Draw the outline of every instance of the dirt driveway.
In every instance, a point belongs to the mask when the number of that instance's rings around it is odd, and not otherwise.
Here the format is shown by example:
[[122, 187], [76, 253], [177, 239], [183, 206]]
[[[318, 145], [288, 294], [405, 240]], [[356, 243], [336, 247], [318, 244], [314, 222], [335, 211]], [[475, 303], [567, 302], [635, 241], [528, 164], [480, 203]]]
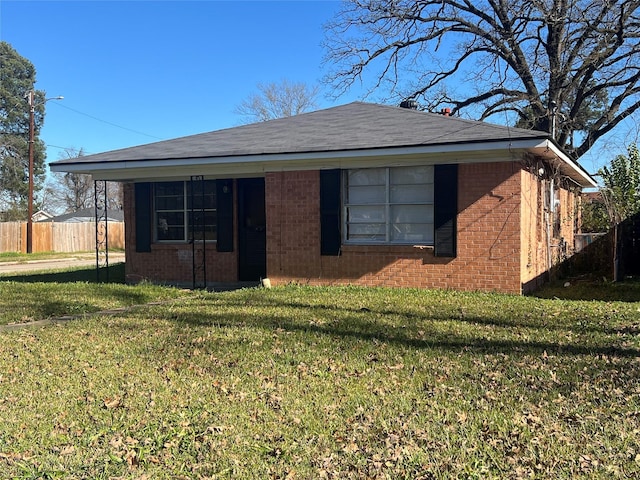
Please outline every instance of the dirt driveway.
[[[10, 262], [0, 262], [0, 275], [5, 274], [9, 274], [32, 271], [51, 270], [85, 266], [96, 266], [96, 257], [92, 254], [81, 254], [77, 255], [71, 254], [67, 257], [28, 261]], [[111, 252], [108, 257], [109, 265], [113, 265], [117, 263], [121, 263], [125, 261], [125, 256], [123, 252]]]

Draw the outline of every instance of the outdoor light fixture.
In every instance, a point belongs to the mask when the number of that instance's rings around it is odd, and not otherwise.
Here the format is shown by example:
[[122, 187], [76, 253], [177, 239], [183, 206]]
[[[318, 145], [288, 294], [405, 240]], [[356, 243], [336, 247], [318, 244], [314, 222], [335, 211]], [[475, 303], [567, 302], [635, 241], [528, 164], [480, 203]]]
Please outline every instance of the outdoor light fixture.
[[33, 229], [33, 224], [32, 220], [33, 212], [34, 175], [34, 115], [36, 106], [41, 105], [50, 100], [61, 100], [65, 97], [60, 96], [45, 99], [41, 102], [36, 104], [35, 99], [35, 92], [32, 90], [27, 93], [28, 102], [30, 109], [29, 111], [30, 115], [28, 153], [29, 157], [28, 170], [28, 213], [27, 220], [26, 243], [26, 253], [32, 253], [33, 241], [33, 237], [32, 233]]

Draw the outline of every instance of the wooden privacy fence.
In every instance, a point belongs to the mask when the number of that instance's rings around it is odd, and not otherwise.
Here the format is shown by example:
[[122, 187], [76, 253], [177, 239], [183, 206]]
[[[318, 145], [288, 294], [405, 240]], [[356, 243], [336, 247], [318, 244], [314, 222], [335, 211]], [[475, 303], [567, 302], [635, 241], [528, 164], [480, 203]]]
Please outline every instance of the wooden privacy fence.
[[[94, 251], [96, 247], [96, 229], [95, 222], [77, 222], [71, 223], [49, 222], [33, 223], [33, 229], [32, 252], [69, 252]], [[26, 222], [0, 222], [0, 252], [26, 252]], [[109, 248], [124, 249], [124, 222], [108, 222], [108, 242]]]

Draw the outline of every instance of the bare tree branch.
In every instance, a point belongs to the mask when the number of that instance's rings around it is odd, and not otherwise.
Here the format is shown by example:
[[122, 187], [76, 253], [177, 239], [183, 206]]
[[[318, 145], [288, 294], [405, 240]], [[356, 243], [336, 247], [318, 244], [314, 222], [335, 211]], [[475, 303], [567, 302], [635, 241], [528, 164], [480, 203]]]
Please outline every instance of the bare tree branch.
[[421, 99], [433, 107], [448, 100], [455, 113], [471, 112], [473, 118], [486, 119], [499, 113], [515, 112], [532, 128], [549, 131], [551, 115], [555, 115], [555, 139], [576, 157], [585, 153], [597, 139], [637, 111], [640, 96], [640, 0], [621, 2], [591, 0], [347, 0], [339, 13], [326, 27], [325, 60], [330, 69], [326, 81], [332, 85], [336, 95], [342, 94], [356, 82], [367, 84], [370, 93], [386, 85], [397, 100], [410, 97]]
[[243, 117], [243, 123], [250, 123], [291, 116], [312, 110], [316, 107], [316, 98], [318, 94], [318, 86], [311, 87], [304, 83], [299, 83], [283, 80], [278, 83], [257, 84], [258, 93], [253, 94], [243, 101], [236, 107], [235, 112]]

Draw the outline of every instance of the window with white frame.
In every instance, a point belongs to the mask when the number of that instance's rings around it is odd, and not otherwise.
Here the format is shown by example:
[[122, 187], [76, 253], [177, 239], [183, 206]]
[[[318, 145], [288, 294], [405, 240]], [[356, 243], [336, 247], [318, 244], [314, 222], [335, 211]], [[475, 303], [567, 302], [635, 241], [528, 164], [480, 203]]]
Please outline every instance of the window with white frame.
[[409, 167], [371, 168], [346, 170], [343, 177], [344, 239], [345, 243], [359, 244], [374, 243], [397, 244], [421, 244], [432, 245], [434, 241], [434, 166], [413, 166]]
[[160, 182], [154, 184], [154, 224], [155, 240], [159, 242], [186, 242], [191, 240], [192, 236], [196, 240], [217, 240], [216, 180]]

